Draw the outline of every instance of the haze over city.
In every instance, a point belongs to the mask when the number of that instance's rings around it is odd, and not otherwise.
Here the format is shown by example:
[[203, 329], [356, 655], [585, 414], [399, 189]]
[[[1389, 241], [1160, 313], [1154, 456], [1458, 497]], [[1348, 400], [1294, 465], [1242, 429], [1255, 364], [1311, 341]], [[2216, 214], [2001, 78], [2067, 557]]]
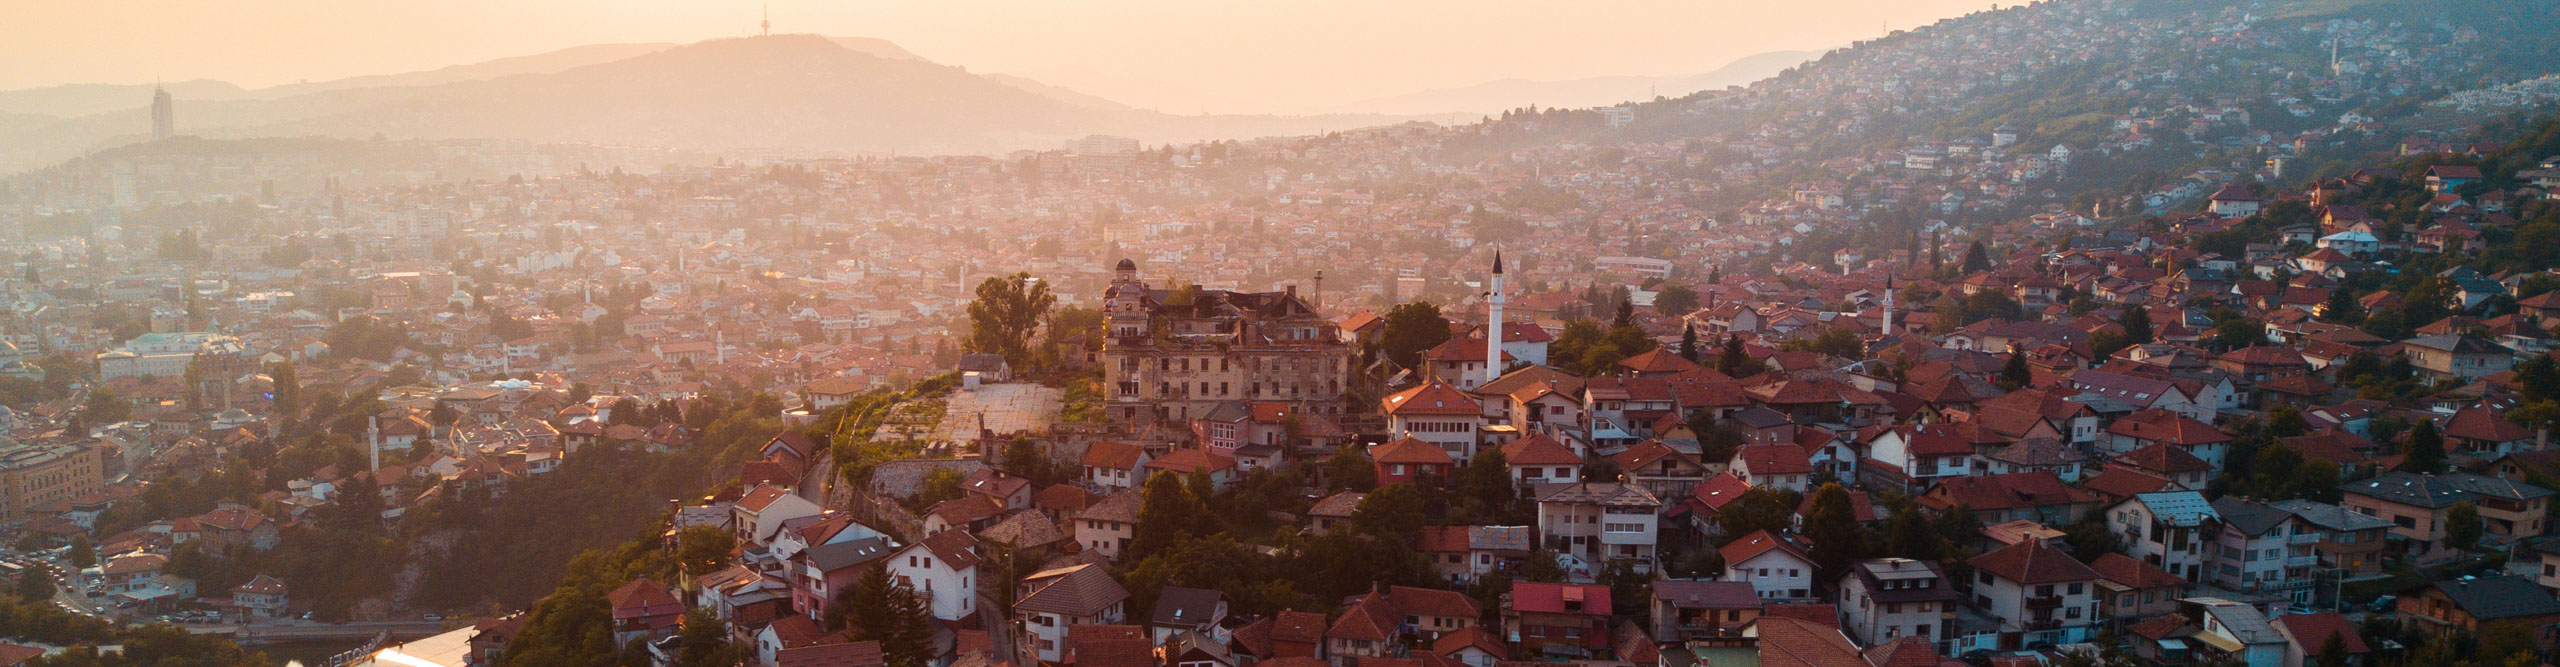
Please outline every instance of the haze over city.
[[1682, 2], [559, 1], [148, 3], [0, 3], [0, 667], [2509, 667], [2560, 663], [2560, 202], [2560, 21], [2546, 0], [2162, 0]]
[[1611, 76], [1668, 76], [1701, 73], [1743, 56], [1772, 51], [1817, 51], [1988, 6], [1951, 0], [1821, 0], [1783, 5], [1699, 0], [1648, 0], [1593, 7], [1567, 3], [1424, 1], [1402, 2], [1172, 2], [1155, 0], [894, 2], [590, 1], [529, 3], [485, 0], [420, 4], [306, 1], [211, 4], [113, 0], [75, 3], [10, 3], [0, 14], [1, 89], [84, 83], [134, 83], [212, 79], [253, 87], [422, 70], [594, 44], [681, 42], [755, 34], [767, 9], [777, 32], [885, 39], [933, 61], [981, 72], [1023, 75], [1172, 113], [1332, 112], [1362, 100], [1505, 79], [1556, 80]]

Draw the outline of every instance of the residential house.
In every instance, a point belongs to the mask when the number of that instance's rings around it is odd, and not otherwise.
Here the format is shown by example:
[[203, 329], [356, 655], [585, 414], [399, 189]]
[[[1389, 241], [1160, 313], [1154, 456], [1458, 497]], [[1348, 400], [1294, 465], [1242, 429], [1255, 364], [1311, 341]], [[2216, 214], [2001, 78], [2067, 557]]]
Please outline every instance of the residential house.
[[2341, 485], [2343, 506], [2355, 512], [2394, 523], [2388, 534], [2405, 545], [2402, 551], [2408, 557], [2424, 561], [2442, 560], [2457, 555], [2444, 545], [2446, 512], [2456, 503], [2470, 503], [2479, 511], [2488, 539], [2517, 540], [2544, 534], [2547, 511], [2553, 491], [2525, 483], [2465, 473], [2430, 475], [2396, 471]]
[[2274, 618], [2270, 624], [2285, 641], [2283, 667], [2304, 667], [2323, 663], [2324, 653], [2333, 637], [2346, 655], [2345, 664], [2370, 664], [2371, 648], [2359, 635], [2360, 627], [2334, 610], [2321, 612], [2288, 614]]
[[1753, 583], [1742, 581], [1660, 579], [1651, 584], [1652, 640], [1663, 643], [1675, 643], [1689, 641], [1736, 641], [1744, 637], [1745, 629], [1758, 619], [1765, 603]]
[[2171, 410], [2154, 409], [2141, 411], [2118, 419], [2108, 425], [2107, 431], [2113, 444], [2108, 449], [2120, 453], [2128, 453], [2153, 444], [2165, 444], [2181, 448], [2208, 464], [2216, 472], [2220, 471], [2231, 441], [2230, 436], [2209, 424]]
[[1562, 555], [1574, 557], [1595, 568], [1624, 563], [1640, 573], [1651, 573], [1655, 561], [1661, 500], [1641, 487], [1612, 482], [1584, 482], [1557, 486], [1543, 492], [1538, 501], [1538, 533], [1544, 537], [1546, 549]]
[[2509, 348], [2468, 333], [2448, 333], [2416, 337], [2402, 342], [2401, 350], [2428, 385], [2446, 384], [2466, 384], [2475, 379], [2508, 371], [2515, 364], [2515, 352]]
[[2119, 553], [2102, 553], [2089, 566], [2101, 575], [2100, 609], [2112, 618], [2129, 619], [2145, 618], [2175, 611], [2177, 602], [2189, 586], [2188, 582], [2156, 566]]
[[1106, 493], [1114, 489], [1130, 489], [1142, 487], [1147, 470], [1145, 466], [1151, 459], [1143, 448], [1134, 444], [1109, 441], [1099, 441], [1089, 444], [1082, 461], [1082, 482], [1091, 489]]
[[1525, 497], [1531, 489], [1543, 484], [1572, 483], [1580, 480], [1585, 461], [1580, 455], [1548, 435], [1541, 433], [1533, 433], [1504, 444], [1499, 450], [1515, 485]]
[[1442, 381], [1430, 380], [1421, 385], [1395, 393], [1381, 399], [1381, 412], [1387, 416], [1389, 432], [1397, 437], [1418, 440], [1441, 449], [1451, 462], [1464, 463], [1475, 455], [1479, 433], [1485, 422], [1482, 406], [1464, 390]]
[[1989, 525], [2023, 519], [2047, 525], [2066, 525], [2097, 509], [2102, 495], [2066, 484], [2050, 472], [2031, 472], [1942, 479], [1915, 501], [1932, 511], [1945, 512], [1961, 506], [1968, 508]]
[[1806, 550], [1784, 537], [1762, 530], [1736, 539], [1718, 549], [1726, 565], [1722, 581], [1750, 583], [1759, 597], [1768, 600], [1803, 600], [1814, 598], [1815, 565]]
[[2097, 597], [2098, 583], [2104, 577], [2064, 552], [2031, 539], [1968, 560], [1974, 571], [1971, 605], [1998, 620], [2003, 631], [2036, 631], [2088, 625], [2100, 617]]
[[1143, 494], [1136, 490], [1123, 490], [1095, 502], [1075, 514], [1070, 521], [1074, 541], [1083, 549], [1109, 559], [1117, 559], [1133, 538]]
[[956, 623], [975, 615], [978, 590], [976, 579], [981, 558], [976, 552], [978, 540], [969, 533], [961, 530], [944, 530], [892, 553], [886, 561], [889, 576], [925, 598], [934, 617], [939, 620]]
[[1756, 488], [1788, 489], [1801, 493], [1811, 491], [1814, 468], [1806, 450], [1790, 443], [1773, 445], [1748, 445], [1736, 449], [1727, 470]]
[[1530, 582], [1515, 582], [1502, 608], [1501, 618], [1505, 637], [1524, 659], [1534, 656], [1574, 659], [1598, 657], [1610, 647], [1609, 621], [1613, 613], [1610, 587], [1597, 585]]
[[1957, 603], [1961, 597], [1936, 563], [1902, 558], [1881, 558], [1856, 562], [1839, 583], [1837, 603], [1843, 632], [1864, 645], [1874, 646], [1902, 637], [1919, 637], [1934, 642], [1952, 635]]
[[1076, 626], [1117, 624], [1123, 620], [1127, 591], [1099, 565], [1081, 564], [1033, 573], [1020, 581], [1014, 610], [1016, 626], [1024, 632], [1016, 639], [1028, 645], [1030, 655], [1042, 661], [1061, 662], [1067, 658], [1066, 639], [1070, 628]]
[[2439, 638], [2457, 632], [2475, 635], [2492, 623], [2513, 623], [2532, 629], [2536, 647], [2549, 648], [2554, 644], [2554, 626], [2560, 624], [2560, 600], [2529, 578], [2513, 575], [2491, 575], [2436, 582], [2427, 585], [2416, 594], [2402, 596], [2397, 602], [2396, 616]]
[[2320, 567], [2335, 569], [2348, 576], [2379, 573], [2382, 567], [2382, 553], [2386, 546], [2388, 533], [2394, 526], [2394, 522], [2347, 509], [2341, 506], [2299, 499], [2270, 502], [2271, 507], [2290, 513], [2320, 533], [2320, 540], [2312, 546]]
[[1377, 484], [1381, 486], [1399, 483], [1416, 482], [1445, 487], [1452, 480], [1455, 462], [1447, 451], [1440, 446], [1411, 437], [1405, 437], [1370, 448], [1369, 455], [1376, 469]]
[[2208, 560], [2211, 580], [2217, 587], [2248, 593], [2285, 594], [2306, 607], [2313, 602], [2313, 569], [2318, 565], [2314, 547], [2322, 538], [2319, 530], [2290, 513], [2263, 503], [2234, 496], [2224, 496], [2210, 502], [2219, 528], [2209, 536]]
[[2204, 544], [2212, 537], [2209, 524], [2215, 521], [2214, 507], [2196, 491], [2164, 491], [2136, 495], [2109, 508], [2106, 513], [2108, 526], [2120, 536], [2126, 553], [2188, 581], [2207, 580]]
[[676, 634], [680, 629], [686, 607], [669, 589], [646, 578], [640, 578], [608, 593], [606, 599], [610, 612], [612, 633], [616, 646], [628, 646], [635, 642], [651, 642]]

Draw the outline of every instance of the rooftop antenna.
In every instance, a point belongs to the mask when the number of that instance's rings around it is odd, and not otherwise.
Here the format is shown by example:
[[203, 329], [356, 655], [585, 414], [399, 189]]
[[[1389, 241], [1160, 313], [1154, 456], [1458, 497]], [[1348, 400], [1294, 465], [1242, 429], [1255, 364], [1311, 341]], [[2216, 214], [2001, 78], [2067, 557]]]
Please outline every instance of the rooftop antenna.
[[770, 18], [769, 3], [763, 7], [763, 18], [760, 23], [761, 33], [764, 36], [770, 36]]

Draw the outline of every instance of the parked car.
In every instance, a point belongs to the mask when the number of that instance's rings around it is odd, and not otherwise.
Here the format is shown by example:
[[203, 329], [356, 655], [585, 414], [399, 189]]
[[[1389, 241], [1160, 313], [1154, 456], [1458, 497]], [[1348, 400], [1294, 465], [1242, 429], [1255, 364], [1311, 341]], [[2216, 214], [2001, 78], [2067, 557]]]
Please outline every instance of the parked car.
[[2392, 595], [2382, 595], [2370, 602], [2365, 606], [2367, 611], [2375, 613], [2384, 613], [2393, 609], [2396, 603], [2396, 596]]

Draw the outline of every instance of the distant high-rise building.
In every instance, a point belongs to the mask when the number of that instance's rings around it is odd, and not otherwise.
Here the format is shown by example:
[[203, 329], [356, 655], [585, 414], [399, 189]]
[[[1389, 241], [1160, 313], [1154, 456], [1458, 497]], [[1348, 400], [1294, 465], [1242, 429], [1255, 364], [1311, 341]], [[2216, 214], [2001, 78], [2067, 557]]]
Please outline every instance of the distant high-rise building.
[[153, 140], [164, 140], [174, 136], [174, 117], [173, 100], [170, 94], [163, 88], [155, 86], [155, 90], [151, 110], [153, 126]]

